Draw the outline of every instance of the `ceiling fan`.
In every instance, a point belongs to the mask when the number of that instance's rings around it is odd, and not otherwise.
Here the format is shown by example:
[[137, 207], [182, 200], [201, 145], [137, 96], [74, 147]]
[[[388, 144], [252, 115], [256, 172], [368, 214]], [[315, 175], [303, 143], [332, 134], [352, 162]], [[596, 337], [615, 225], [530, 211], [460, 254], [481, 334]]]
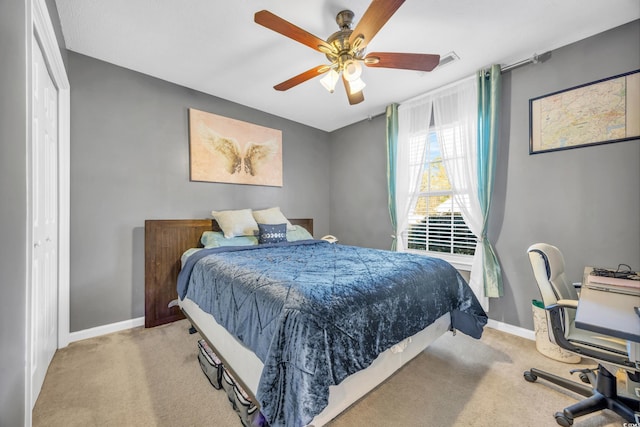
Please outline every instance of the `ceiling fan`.
[[365, 53], [366, 46], [406, 0], [373, 0], [353, 31], [351, 27], [354, 15], [351, 10], [344, 10], [338, 13], [336, 21], [340, 29], [331, 35], [325, 41], [266, 10], [255, 13], [254, 21], [259, 24], [325, 54], [330, 63], [317, 66], [274, 86], [275, 90], [284, 91], [322, 74], [327, 74], [320, 81], [326, 89], [332, 93], [341, 74], [345, 88], [350, 105], [361, 103], [364, 99], [362, 90], [365, 85], [360, 78], [363, 64], [368, 67], [377, 67], [426, 71], [431, 71], [438, 65], [440, 56], [433, 54], [378, 52]]

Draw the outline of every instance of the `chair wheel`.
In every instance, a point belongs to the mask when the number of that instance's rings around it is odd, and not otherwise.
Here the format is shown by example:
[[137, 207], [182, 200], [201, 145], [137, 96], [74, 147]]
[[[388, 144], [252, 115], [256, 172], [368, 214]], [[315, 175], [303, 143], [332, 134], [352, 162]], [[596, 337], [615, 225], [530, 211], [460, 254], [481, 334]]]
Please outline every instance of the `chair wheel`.
[[585, 373], [580, 373], [579, 376], [580, 380], [584, 383], [588, 384], [592, 384], [591, 383], [588, 377]]
[[557, 412], [554, 416], [556, 421], [559, 425], [564, 427], [568, 427], [572, 426], [573, 422], [573, 418], [568, 418], [565, 414], [561, 412]]
[[531, 372], [529, 371], [525, 371], [523, 374], [525, 380], [529, 382], [534, 382], [537, 380], [537, 376]]

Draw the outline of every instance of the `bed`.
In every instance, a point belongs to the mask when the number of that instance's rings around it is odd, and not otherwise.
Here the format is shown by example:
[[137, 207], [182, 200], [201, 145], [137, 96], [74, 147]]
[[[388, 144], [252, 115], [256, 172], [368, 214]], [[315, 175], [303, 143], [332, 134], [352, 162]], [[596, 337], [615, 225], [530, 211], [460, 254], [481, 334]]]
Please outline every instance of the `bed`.
[[[146, 272], [150, 275], [146, 287], [157, 288], [171, 284], [173, 288], [164, 295], [160, 289], [146, 289], [146, 295], [156, 299], [147, 306], [160, 306], [173, 300], [178, 292], [178, 306], [209, 344], [273, 426], [321, 426], [328, 422], [391, 375], [449, 329], [456, 329], [479, 339], [487, 318], [465, 281], [448, 263], [434, 258], [307, 240], [242, 247], [203, 249], [181, 260], [184, 251], [198, 246], [203, 231], [220, 229], [213, 220], [151, 220], [146, 222]], [[303, 219], [289, 221], [313, 233], [313, 220]], [[180, 315], [173, 306], [163, 317], [174, 320]], [[432, 282], [428, 290], [419, 289], [417, 282]], [[157, 316], [150, 323], [160, 324], [165, 321], [157, 318], [158, 309], [150, 313]], [[184, 267], [176, 283], [176, 277], [184, 260]], [[366, 303], [355, 302], [362, 297]]]

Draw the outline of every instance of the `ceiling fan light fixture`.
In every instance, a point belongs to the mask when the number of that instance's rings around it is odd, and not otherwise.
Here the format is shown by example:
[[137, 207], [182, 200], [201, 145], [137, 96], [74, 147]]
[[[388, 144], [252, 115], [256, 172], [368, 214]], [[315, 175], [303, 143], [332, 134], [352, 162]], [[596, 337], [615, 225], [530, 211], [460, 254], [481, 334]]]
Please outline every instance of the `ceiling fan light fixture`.
[[360, 76], [362, 73], [362, 65], [360, 65], [360, 62], [350, 59], [345, 62], [343, 66], [344, 78], [351, 82], [360, 78]]
[[366, 85], [363, 80], [358, 77], [358, 78], [349, 81], [349, 91], [351, 95], [355, 94], [362, 91]]
[[359, 79], [362, 72], [362, 68], [361, 64], [357, 61], [352, 59], [349, 59], [344, 63], [343, 68], [344, 77], [351, 82]]
[[332, 67], [327, 73], [320, 81], [323, 86], [324, 87], [331, 93], [333, 93], [339, 77], [339, 75]]

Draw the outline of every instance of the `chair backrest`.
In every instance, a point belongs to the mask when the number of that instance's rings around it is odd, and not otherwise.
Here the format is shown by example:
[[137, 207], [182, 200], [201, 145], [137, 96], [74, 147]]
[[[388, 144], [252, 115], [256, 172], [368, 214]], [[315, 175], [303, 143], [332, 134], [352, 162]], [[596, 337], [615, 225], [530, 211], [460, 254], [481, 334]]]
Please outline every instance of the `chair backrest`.
[[[565, 273], [565, 265], [563, 255], [557, 247], [544, 243], [537, 243], [528, 247], [528, 253], [534, 275], [538, 285], [545, 307], [555, 304], [558, 300], [563, 299], [578, 300], [577, 292], [572, 284], [568, 283]], [[575, 318], [575, 310], [565, 310], [565, 321], [567, 324]]]

